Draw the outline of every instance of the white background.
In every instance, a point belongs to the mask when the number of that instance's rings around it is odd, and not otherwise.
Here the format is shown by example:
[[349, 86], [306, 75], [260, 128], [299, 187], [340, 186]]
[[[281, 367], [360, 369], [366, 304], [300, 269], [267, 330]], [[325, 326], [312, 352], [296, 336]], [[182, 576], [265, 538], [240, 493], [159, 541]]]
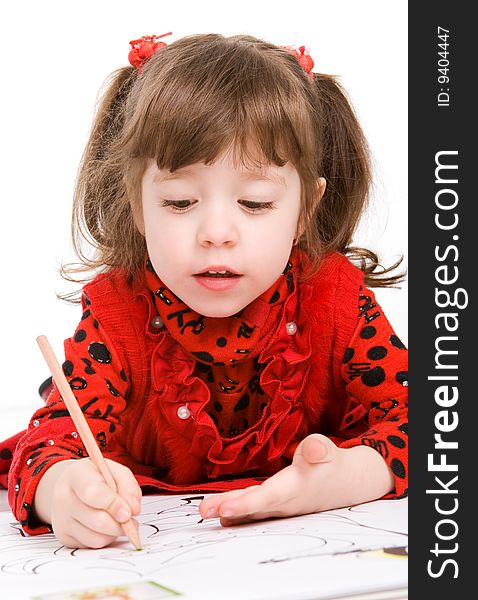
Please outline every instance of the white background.
[[[308, 45], [317, 71], [335, 74], [349, 92], [373, 152], [375, 164], [375, 189], [371, 210], [364, 216], [355, 241], [378, 252], [387, 266], [407, 250], [407, 3], [372, 0], [256, 1], [225, 2], [184, 0], [179, 3], [156, 0], [83, 0], [77, 3], [48, 0], [4, 4], [1, 21], [2, 65], [0, 104], [1, 134], [1, 217], [1, 346], [0, 437], [14, 433], [40, 404], [37, 387], [49, 374], [34, 338], [46, 333], [59, 359], [63, 360], [63, 339], [72, 335], [80, 316], [80, 309], [56, 299], [55, 293], [74, 289], [61, 279], [57, 271], [60, 262], [71, 260], [70, 221], [72, 194], [78, 164], [85, 145], [99, 91], [108, 73], [127, 63], [129, 41], [143, 35], [173, 32], [165, 41], [171, 41], [192, 33], [215, 32], [227, 35], [247, 32], [281, 45]], [[401, 290], [376, 290], [377, 296], [397, 334], [407, 343], [407, 287], [402, 284]]]

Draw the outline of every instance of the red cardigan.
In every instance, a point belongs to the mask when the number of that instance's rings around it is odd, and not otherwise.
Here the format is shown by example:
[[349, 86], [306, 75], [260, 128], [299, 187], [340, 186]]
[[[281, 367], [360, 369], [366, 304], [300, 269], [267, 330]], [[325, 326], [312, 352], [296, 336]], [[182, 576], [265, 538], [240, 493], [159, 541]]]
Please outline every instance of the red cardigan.
[[[277, 330], [258, 360], [266, 364], [259, 382], [269, 400], [260, 420], [236, 438], [223, 438], [205, 408], [211, 396], [203, 380], [193, 374], [195, 361], [163, 328], [159, 332], [152, 324], [157, 313], [149, 292], [140, 281], [129, 285], [124, 273], [118, 269], [98, 276], [83, 289], [83, 316], [74, 336], [66, 341], [63, 368], [104, 455], [131, 468], [144, 491], [216, 492], [256, 484], [290, 463], [298, 442], [312, 432], [324, 433], [344, 448], [366, 443], [378, 451], [391, 467], [396, 483], [395, 491], [386, 497], [400, 497], [407, 494], [407, 351], [393, 331], [371, 291], [364, 287], [363, 273], [338, 253], [325, 258], [315, 278], [297, 285], [284, 304]], [[43, 533], [49, 529], [29, 516], [37, 484], [47, 469], [60, 460], [84, 456], [85, 450], [57, 390], [53, 388], [46, 405], [33, 415], [27, 430], [0, 445], [0, 472], [8, 473], [9, 502], [16, 517], [28, 533]], [[290, 336], [284, 325], [295, 321], [298, 332]]]

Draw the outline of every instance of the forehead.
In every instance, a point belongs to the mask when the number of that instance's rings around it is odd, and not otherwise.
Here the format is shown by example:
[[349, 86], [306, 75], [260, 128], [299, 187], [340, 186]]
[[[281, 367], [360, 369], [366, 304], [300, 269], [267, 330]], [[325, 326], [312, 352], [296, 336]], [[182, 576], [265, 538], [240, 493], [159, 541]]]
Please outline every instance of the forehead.
[[227, 157], [223, 157], [209, 165], [202, 163], [197, 163], [180, 168], [173, 171], [166, 169], [159, 169], [155, 164], [151, 165], [154, 173], [153, 180], [156, 183], [163, 183], [171, 181], [194, 179], [213, 172], [224, 174], [233, 178], [240, 182], [268, 182], [282, 186], [287, 186], [287, 180], [295, 169], [291, 165], [287, 164], [283, 167], [279, 167], [275, 165], [249, 166], [234, 166], [231, 160]]

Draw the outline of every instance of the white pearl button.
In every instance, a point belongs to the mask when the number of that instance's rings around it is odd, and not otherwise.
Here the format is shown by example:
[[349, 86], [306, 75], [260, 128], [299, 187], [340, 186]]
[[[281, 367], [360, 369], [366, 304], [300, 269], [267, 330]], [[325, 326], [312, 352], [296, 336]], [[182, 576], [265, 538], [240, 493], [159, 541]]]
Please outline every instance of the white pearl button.
[[164, 323], [162, 319], [159, 315], [155, 315], [151, 320], [151, 326], [156, 329], [161, 329], [164, 325]]
[[18, 492], [20, 488], [19, 484], [17, 484], [14, 486], [14, 490], [17, 492]]
[[32, 463], [32, 459], [28, 459], [26, 462], [27, 465], [30, 465]]
[[52, 440], [48, 440], [48, 444], [50, 445], [54, 445], [55, 442]]
[[286, 325], [286, 330], [289, 335], [294, 335], [297, 331], [297, 325], [294, 323], [296, 322], [288, 322]]
[[36, 427], [40, 426], [39, 425], [39, 421], [38, 420], [34, 420], [33, 422], [33, 426]]
[[187, 406], [188, 405], [183, 405], [178, 408], [177, 413], [178, 417], [183, 420], [187, 419], [191, 416], [191, 412]]
[[76, 439], [78, 437], [78, 433], [74, 431], [74, 432], [71, 433], [71, 436]]

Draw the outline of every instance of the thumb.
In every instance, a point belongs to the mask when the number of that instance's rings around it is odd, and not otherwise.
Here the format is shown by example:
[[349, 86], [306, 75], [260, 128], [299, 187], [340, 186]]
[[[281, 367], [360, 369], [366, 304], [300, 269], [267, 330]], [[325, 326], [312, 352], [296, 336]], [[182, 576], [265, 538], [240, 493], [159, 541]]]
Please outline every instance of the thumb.
[[121, 523], [125, 523], [131, 518], [132, 514], [130, 508], [128, 504], [119, 494], [115, 493], [113, 498], [109, 506], [105, 509], [117, 522]]
[[336, 445], [328, 438], [321, 434], [311, 434], [302, 440], [295, 451], [293, 459], [293, 463], [297, 464], [302, 463], [309, 463], [313, 464], [320, 463], [327, 463], [332, 461], [336, 458], [338, 449]]
[[118, 522], [122, 523], [128, 521], [131, 517], [131, 511], [126, 501], [114, 490], [108, 486], [99, 473], [92, 472], [90, 475], [90, 481], [85, 485], [79, 485], [77, 481], [73, 487], [78, 498], [88, 506], [92, 508], [105, 510]]

